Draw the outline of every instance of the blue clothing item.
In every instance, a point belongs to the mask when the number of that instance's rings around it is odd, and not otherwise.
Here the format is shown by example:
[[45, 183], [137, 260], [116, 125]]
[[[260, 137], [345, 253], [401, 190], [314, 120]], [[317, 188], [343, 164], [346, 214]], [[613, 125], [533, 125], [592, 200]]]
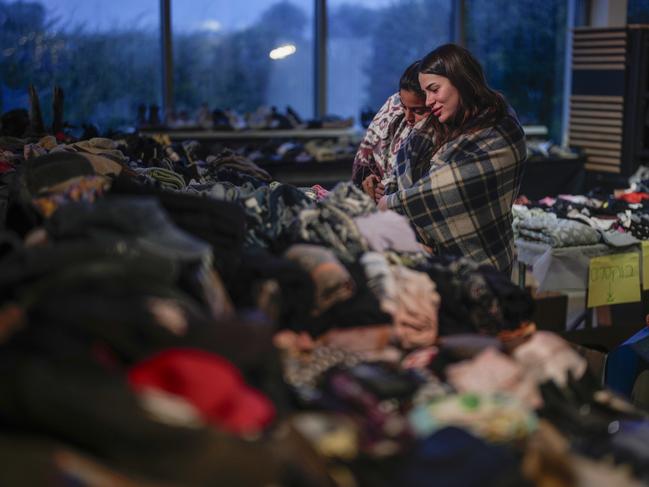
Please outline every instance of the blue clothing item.
[[272, 183], [271, 185], [259, 187], [251, 196], [240, 200], [246, 212], [248, 229], [245, 241], [247, 247], [262, 247], [278, 252], [284, 251], [293, 241], [289, 237], [290, 229], [301, 211], [310, 207], [313, 203], [311, 199], [296, 187], [289, 185]]
[[[392, 485], [402, 485], [410, 487], [480, 487], [501, 485], [504, 479], [510, 480], [518, 476], [518, 461], [511, 450], [503, 446], [490, 445], [462, 429], [454, 427], [446, 427], [422, 441], [418, 442], [412, 451], [407, 452], [401, 462]], [[508, 483], [505, 485], [520, 485], [515, 483]]]
[[643, 328], [608, 354], [605, 367], [605, 384], [613, 390], [630, 398], [635, 379], [641, 371], [649, 368], [649, 328]]

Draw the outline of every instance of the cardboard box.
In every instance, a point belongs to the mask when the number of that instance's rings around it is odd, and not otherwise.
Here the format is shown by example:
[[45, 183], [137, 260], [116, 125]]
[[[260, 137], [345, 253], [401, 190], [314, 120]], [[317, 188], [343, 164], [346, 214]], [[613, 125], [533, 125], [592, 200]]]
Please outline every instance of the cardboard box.
[[558, 333], [565, 331], [568, 302], [567, 296], [557, 292], [547, 292], [539, 293], [532, 289], [531, 293], [535, 303], [535, 309], [531, 320], [536, 323], [537, 329], [551, 331]]

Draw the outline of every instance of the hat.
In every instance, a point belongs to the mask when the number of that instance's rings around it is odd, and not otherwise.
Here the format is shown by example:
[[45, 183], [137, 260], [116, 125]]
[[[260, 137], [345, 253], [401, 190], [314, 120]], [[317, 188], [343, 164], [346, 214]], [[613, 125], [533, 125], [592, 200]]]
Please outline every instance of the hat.
[[156, 199], [147, 197], [136, 197], [114, 196], [99, 200], [92, 204], [82, 203], [72, 203], [58, 209], [46, 223], [46, 228], [51, 236], [56, 239], [77, 238], [82, 237], [101, 242], [109, 242], [117, 240], [124, 240], [125, 244], [133, 243], [143, 251], [172, 259], [179, 259], [185, 261], [199, 261], [211, 255], [211, 247], [203, 241], [196, 238], [175, 226], [170, 220]]
[[34, 195], [47, 188], [80, 176], [86, 176], [95, 175], [95, 171], [91, 163], [80, 154], [61, 152], [55, 152], [24, 161], [24, 181], [29, 192]]
[[193, 349], [168, 349], [138, 364], [129, 370], [128, 377], [130, 384], [137, 390], [142, 391], [150, 388], [159, 389], [183, 397], [189, 402], [203, 415], [204, 419], [227, 431], [237, 434], [245, 434], [258, 433], [272, 421], [276, 413], [271, 402], [259, 392], [245, 384], [239, 371], [227, 360], [211, 353]]

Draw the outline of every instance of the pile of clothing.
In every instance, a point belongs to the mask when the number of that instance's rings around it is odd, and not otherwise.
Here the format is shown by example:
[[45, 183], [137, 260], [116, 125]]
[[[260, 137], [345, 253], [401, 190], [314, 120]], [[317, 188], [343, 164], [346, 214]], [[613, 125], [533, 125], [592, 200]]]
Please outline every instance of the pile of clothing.
[[[227, 149], [260, 165], [267, 165], [272, 172], [273, 166], [285, 164], [294, 164], [325, 163], [335, 161], [352, 161], [359, 145], [358, 135], [352, 135], [335, 138], [324, 138], [320, 137], [308, 138], [285, 138], [242, 139], [235, 147], [231, 141], [215, 142], [204, 145], [202, 150], [207, 153], [218, 154]], [[194, 145], [201, 147], [195, 140]]]
[[6, 460], [0, 473], [1, 485], [215, 485], [358, 486], [587, 485], [635, 485], [649, 481], [647, 413], [601, 388], [583, 358], [557, 335], [535, 330], [530, 295], [492, 268], [449, 256], [431, 256], [420, 246], [408, 221], [394, 212], [378, 212], [373, 201], [349, 182], [329, 190], [300, 188], [273, 181], [263, 167], [237, 153], [219, 151], [212, 154], [198, 143], [129, 136], [115, 139], [65, 140], [0, 138], [0, 455]]
[[532, 201], [520, 196], [513, 208], [514, 221], [513, 226], [516, 237], [525, 240], [549, 245], [553, 247], [566, 247], [590, 245], [601, 243], [613, 247], [624, 247], [636, 244], [641, 240], [649, 240], [649, 193], [639, 191], [643, 181], [634, 183], [631, 177], [630, 187], [613, 195], [595, 189], [587, 195], [560, 195], [556, 198], [546, 197], [538, 201]]

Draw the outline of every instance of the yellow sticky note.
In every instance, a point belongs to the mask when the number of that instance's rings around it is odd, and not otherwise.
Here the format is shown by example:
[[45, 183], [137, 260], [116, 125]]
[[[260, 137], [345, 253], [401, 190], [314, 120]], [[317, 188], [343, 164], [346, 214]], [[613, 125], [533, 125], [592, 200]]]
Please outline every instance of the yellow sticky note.
[[641, 301], [640, 284], [639, 253], [625, 253], [596, 257], [590, 260], [589, 270], [588, 307], [592, 307]]
[[642, 241], [642, 278], [643, 284], [642, 289], [645, 290], [649, 289], [649, 241]]

